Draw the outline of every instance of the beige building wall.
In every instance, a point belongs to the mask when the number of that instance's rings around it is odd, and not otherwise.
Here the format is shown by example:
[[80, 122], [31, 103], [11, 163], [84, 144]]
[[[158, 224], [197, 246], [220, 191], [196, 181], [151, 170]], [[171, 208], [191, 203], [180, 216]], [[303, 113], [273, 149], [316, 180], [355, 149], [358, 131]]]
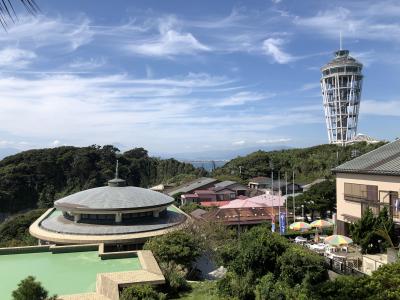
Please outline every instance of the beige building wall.
[[336, 176], [337, 198], [337, 220], [345, 222], [352, 222], [351, 218], [346, 218], [346, 216], [351, 216], [357, 218], [361, 218], [361, 203], [346, 201], [344, 198], [344, 184], [349, 183], [369, 185], [374, 185], [378, 186], [378, 193], [380, 198], [380, 202], [390, 203], [387, 195], [387, 191], [394, 191], [400, 193], [400, 176], [371, 175], [367, 174], [343, 173], [337, 173]]

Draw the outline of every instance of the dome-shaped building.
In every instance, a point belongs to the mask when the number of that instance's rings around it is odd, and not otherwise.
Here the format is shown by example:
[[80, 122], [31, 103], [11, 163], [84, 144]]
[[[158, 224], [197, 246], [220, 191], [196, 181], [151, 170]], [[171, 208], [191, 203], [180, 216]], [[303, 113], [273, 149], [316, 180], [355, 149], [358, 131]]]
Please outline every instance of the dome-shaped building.
[[150, 237], [163, 234], [168, 230], [175, 228], [187, 220], [188, 216], [172, 204], [174, 199], [164, 194], [147, 189], [130, 186], [126, 186], [125, 180], [120, 179], [116, 178], [109, 181], [107, 186], [90, 189], [75, 193], [55, 201], [54, 208], [50, 209], [31, 225], [30, 234], [39, 239], [42, 243], [69, 244], [99, 243], [110, 244], [142, 244]]

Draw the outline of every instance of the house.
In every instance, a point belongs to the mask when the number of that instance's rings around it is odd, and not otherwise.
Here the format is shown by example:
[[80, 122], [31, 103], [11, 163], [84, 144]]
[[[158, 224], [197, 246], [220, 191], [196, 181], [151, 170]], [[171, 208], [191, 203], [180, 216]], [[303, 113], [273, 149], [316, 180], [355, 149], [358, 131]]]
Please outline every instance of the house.
[[195, 190], [207, 189], [213, 187], [217, 182], [218, 184], [219, 180], [213, 178], [203, 177], [202, 177], [195, 180], [191, 181], [173, 189], [167, 190], [166, 193], [170, 196], [174, 196], [178, 194], [194, 193]]
[[[241, 184], [234, 181], [225, 181], [214, 183], [211, 187], [210, 184], [211, 181], [207, 181], [207, 184], [202, 186], [208, 186], [208, 188], [197, 189], [192, 192], [185, 193], [181, 195], [181, 202], [182, 204], [206, 202], [219, 201], [226, 201], [233, 200], [239, 197], [242, 197], [250, 195], [249, 189], [245, 186]], [[190, 184], [189, 188], [185, 188], [188, 190], [192, 188], [196, 184]], [[182, 187], [180, 191], [184, 190]]]
[[361, 218], [366, 210], [370, 208], [376, 216], [383, 207], [387, 207], [398, 229], [400, 226], [400, 201], [399, 197], [400, 191], [400, 140], [396, 140], [334, 168], [333, 171], [336, 175], [337, 199], [337, 230], [339, 234], [348, 234], [349, 228], [349, 224]]
[[245, 200], [238, 199], [231, 201], [215, 210], [201, 214], [201, 219], [205, 221], [212, 221], [221, 222], [225, 225], [230, 226], [243, 225], [248, 226], [262, 223], [268, 221], [277, 220], [278, 216], [279, 210], [284, 210], [284, 198], [276, 195], [264, 195], [266, 194], [255, 197], [244, 199]]
[[[273, 184], [273, 189], [274, 193], [278, 193], [278, 191], [280, 191], [282, 195], [286, 195], [286, 190], [288, 194], [292, 194], [293, 192], [293, 185], [294, 187], [294, 193], [298, 193], [303, 191], [302, 187], [300, 184], [296, 183], [289, 182], [286, 184], [285, 180], [282, 180], [274, 179]], [[264, 177], [260, 176], [262, 177], [256, 177], [249, 180], [249, 185], [248, 183], [249, 188], [258, 190], [262, 190], [271, 192], [272, 181], [270, 177]]]
[[248, 189], [249, 188], [244, 185], [234, 181], [232, 181], [226, 180], [228, 181], [223, 181], [216, 184], [214, 186], [213, 190], [217, 192], [226, 189], [235, 192], [236, 197], [243, 196], [248, 196], [249, 192]]
[[212, 202], [223, 201], [232, 200], [236, 198], [236, 195], [234, 191], [225, 188], [217, 191], [212, 190], [214, 189], [202, 190], [197, 190], [192, 194], [182, 194], [181, 197], [181, 204], [184, 205], [189, 203]]

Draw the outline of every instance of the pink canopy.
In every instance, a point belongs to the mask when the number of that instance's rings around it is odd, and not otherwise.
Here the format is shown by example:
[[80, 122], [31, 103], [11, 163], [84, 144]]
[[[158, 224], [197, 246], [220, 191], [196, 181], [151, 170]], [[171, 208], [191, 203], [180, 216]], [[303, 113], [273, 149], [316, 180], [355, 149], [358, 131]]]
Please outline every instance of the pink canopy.
[[221, 209], [228, 208], [252, 208], [273, 207], [284, 206], [284, 201], [282, 197], [276, 195], [272, 195], [266, 194], [250, 198], [244, 199], [245, 200], [238, 199], [230, 201], [230, 203], [220, 207]]

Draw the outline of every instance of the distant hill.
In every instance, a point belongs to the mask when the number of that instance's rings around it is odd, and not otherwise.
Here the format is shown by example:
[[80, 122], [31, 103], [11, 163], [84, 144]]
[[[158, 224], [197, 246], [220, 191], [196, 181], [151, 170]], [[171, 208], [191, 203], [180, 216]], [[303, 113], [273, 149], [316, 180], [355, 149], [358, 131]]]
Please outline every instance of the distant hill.
[[0, 160], [8, 156], [13, 155], [21, 151], [15, 148], [0, 148]]
[[[52, 206], [54, 200], [71, 193], [86, 189], [105, 185], [109, 179], [114, 178], [117, 148], [109, 145], [101, 147], [96, 145], [87, 147], [75, 147], [67, 146], [47, 149], [31, 150], [9, 156], [0, 161], [0, 213], [11, 213], [39, 207], [43, 208]], [[126, 179], [129, 185], [147, 187], [162, 182], [169, 181], [178, 175], [181, 177], [185, 174], [196, 177], [205, 176], [206, 172], [202, 169], [197, 169], [188, 163], [183, 163], [173, 159], [164, 160], [157, 158], [149, 157], [147, 151], [142, 148], [137, 148], [124, 152], [119, 158], [120, 166], [119, 171], [120, 177]]]
[[[330, 145], [326, 144], [307, 148], [295, 149], [290, 149], [275, 151], [257, 151], [246, 156], [235, 158], [213, 172], [211, 176], [220, 176], [224, 175], [231, 176], [239, 176], [243, 179], [247, 179], [258, 176], [270, 176], [271, 172], [271, 163], [276, 174], [280, 169], [282, 176], [286, 171], [291, 177], [294, 170], [296, 181], [302, 183], [308, 183], [316, 179], [331, 176], [331, 169], [339, 164], [349, 160], [355, 155], [361, 155], [381, 146], [385, 143], [369, 144], [365, 142], [355, 144], [344, 147], [335, 145]], [[239, 166], [241, 166], [242, 173], [239, 175]]]
[[155, 157], [156, 156], [163, 158], [174, 158], [181, 161], [188, 161], [205, 160], [209, 161], [216, 160], [225, 160], [227, 161], [235, 158], [239, 156], [243, 156], [260, 150], [263, 151], [269, 151], [285, 149], [290, 149], [290, 146], [280, 145], [275, 145], [273, 146], [257, 146], [240, 148], [234, 147], [229, 148], [231, 149], [213, 150], [202, 151], [179, 153], [155, 153]]

